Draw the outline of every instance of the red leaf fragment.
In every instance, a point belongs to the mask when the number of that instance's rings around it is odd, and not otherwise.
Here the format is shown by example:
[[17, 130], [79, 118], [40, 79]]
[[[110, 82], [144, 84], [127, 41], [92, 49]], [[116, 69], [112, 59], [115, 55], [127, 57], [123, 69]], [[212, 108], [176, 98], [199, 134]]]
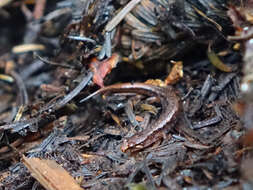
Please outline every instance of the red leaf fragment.
[[102, 87], [104, 87], [104, 78], [110, 73], [113, 68], [115, 68], [119, 60], [119, 55], [115, 53], [111, 56], [112, 57], [106, 59], [102, 61], [100, 61], [96, 58], [92, 58], [91, 62], [89, 66], [93, 72], [94, 73], [93, 78], [93, 82], [99, 86]]

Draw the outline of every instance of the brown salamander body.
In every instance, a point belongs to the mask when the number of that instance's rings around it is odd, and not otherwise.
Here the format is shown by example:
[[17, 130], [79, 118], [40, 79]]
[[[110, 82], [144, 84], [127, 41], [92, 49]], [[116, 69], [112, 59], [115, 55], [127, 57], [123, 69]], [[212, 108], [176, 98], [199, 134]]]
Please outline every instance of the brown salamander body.
[[128, 92], [140, 94], [149, 96], [153, 96], [158, 97], [161, 103], [162, 107], [162, 112], [157, 120], [153, 120], [146, 129], [136, 134], [131, 137], [124, 140], [121, 149], [124, 153], [128, 150], [132, 151], [136, 151], [144, 148], [149, 146], [155, 142], [163, 137], [163, 132], [171, 129], [176, 121], [181, 108], [181, 104], [180, 99], [177, 95], [174, 90], [171, 86], [164, 87], [160, 87], [143, 83], [123, 83], [121, 84], [117, 84], [108, 86], [100, 89], [82, 100], [80, 101], [82, 102], [98, 94], [111, 93], [124, 93]]

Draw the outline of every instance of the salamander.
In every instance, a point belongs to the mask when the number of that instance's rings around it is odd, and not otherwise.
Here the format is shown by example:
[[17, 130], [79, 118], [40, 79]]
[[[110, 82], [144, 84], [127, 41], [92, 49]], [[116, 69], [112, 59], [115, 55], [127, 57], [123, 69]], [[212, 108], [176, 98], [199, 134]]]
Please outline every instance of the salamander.
[[83, 102], [94, 96], [99, 94], [112, 93], [134, 93], [149, 96], [155, 96], [160, 100], [162, 108], [162, 112], [157, 120], [153, 120], [146, 129], [142, 131], [137, 133], [131, 137], [124, 139], [120, 149], [124, 152], [128, 151], [134, 152], [147, 147], [151, 145], [156, 142], [164, 136], [165, 132], [169, 131], [175, 124], [181, 109], [181, 102], [179, 97], [176, 93], [172, 86], [161, 87], [143, 83], [122, 83], [120, 84], [116, 84], [104, 87], [91, 94], [79, 102]]

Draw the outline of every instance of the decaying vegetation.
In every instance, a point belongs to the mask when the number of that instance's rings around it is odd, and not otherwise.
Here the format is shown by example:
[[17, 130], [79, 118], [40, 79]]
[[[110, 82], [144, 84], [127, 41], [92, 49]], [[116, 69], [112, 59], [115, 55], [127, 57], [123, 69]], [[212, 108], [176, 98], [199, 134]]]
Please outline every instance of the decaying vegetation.
[[59, 1], [33, 0], [2, 0], [0, 4], [0, 132], [0, 188], [5, 189], [133, 189], [251, 189], [253, 177], [251, 173], [252, 127], [252, 59], [252, 0], [245, 1], [225, 0], [67, 0]]

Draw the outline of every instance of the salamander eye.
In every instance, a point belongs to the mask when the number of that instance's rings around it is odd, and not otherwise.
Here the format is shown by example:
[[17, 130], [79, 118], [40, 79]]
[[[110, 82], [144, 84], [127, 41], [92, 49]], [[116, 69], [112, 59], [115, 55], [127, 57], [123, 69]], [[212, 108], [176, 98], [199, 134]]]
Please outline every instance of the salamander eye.
[[135, 143], [131, 142], [129, 144], [128, 142], [129, 148], [136, 146], [135, 145]]

